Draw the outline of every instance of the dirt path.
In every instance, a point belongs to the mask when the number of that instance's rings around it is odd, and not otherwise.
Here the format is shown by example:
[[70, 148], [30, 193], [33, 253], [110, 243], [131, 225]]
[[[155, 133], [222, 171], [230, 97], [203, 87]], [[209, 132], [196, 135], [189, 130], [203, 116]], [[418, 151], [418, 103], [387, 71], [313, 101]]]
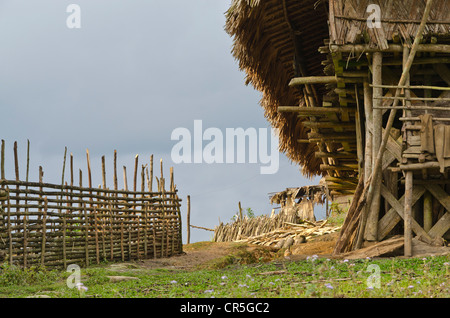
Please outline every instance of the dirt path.
[[335, 235], [329, 235], [310, 242], [292, 247], [292, 254], [287, 258], [284, 257], [283, 253], [269, 247], [229, 242], [222, 243], [210, 242], [199, 242], [183, 246], [183, 254], [167, 258], [150, 259], [137, 262], [112, 264], [111, 268], [119, 271], [123, 270], [138, 269], [156, 269], [161, 268], [165, 269], [190, 270], [201, 268], [218, 268], [235, 263], [246, 264], [260, 262], [266, 262], [277, 259], [286, 260], [300, 260], [312, 255], [318, 255], [324, 257], [331, 255], [335, 242]]

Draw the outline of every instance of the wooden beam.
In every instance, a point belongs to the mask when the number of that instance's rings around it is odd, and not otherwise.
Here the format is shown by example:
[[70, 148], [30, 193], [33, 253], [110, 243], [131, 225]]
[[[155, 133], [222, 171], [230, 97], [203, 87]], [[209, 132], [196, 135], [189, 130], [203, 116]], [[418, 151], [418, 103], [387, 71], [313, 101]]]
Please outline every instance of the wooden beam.
[[343, 109], [342, 107], [311, 107], [289, 106], [278, 106], [278, 107], [277, 111], [281, 113], [285, 112], [302, 113], [300, 114], [316, 115], [333, 113], [352, 112], [354, 113], [356, 110], [353, 108], [347, 108]]
[[444, 215], [431, 229], [428, 233], [431, 237], [436, 238], [441, 238], [450, 228], [450, 212], [448, 212], [444, 214]]
[[321, 171], [322, 170], [334, 170], [338, 171], [342, 170], [353, 171], [358, 171], [358, 164], [351, 164], [345, 165], [343, 164], [339, 166], [335, 166], [322, 164], [320, 166]]
[[[395, 226], [398, 222], [404, 218], [404, 208], [405, 196], [402, 196], [398, 201], [387, 188], [387, 187], [381, 184], [381, 192], [382, 196], [386, 199], [392, 208], [386, 213], [380, 221], [378, 225], [378, 240], [382, 240]], [[417, 235], [429, 240], [429, 242], [433, 240], [413, 218], [411, 221], [411, 228]], [[420, 186], [415, 186], [412, 193], [412, 199], [411, 204], [414, 205], [422, 196], [426, 191], [424, 187]]]
[[438, 168], [440, 167], [438, 162], [426, 162], [424, 163], [416, 163], [406, 164], [400, 165], [400, 169], [405, 171], [416, 170], [429, 169]]
[[[330, 46], [330, 51], [333, 53], [339, 52], [344, 53], [371, 53], [383, 51], [384, 52], [395, 52], [399, 53], [403, 52], [403, 46], [400, 44], [390, 44], [388, 48], [384, 50], [376, 47], [371, 47], [370, 45], [360, 44], [355, 44], [335, 45], [335, 44]], [[450, 45], [440, 44], [421, 44], [417, 46], [417, 52], [440, 53], [450, 53]]]
[[[381, 105], [381, 100], [378, 98], [383, 96], [383, 89], [376, 86], [382, 85], [382, 76], [383, 74], [382, 69], [383, 55], [379, 52], [375, 52], [373, 56], [373, 84], [375, 87], [373, 89], [372, 103], [373, 107], [373, 128], [372, 153], [377, 154], [379, 153], [382, 141], [382, 111], [376, 108]], [[371, 241], [377, 241], [377, 234], [380, 205], [380, 186], [382, 179], [381, 173], [374, 176], [378, 179], [375, 181], [373, 198], [369, 207], [365, 233], [366, 240]], [[376, 155], [374, 155], [372, 159], [373, 160], [372, 165], [374, 168]]]
[[356, 155], [357, 156], [355, 153], [347, 152], [316, 152], [315, 154], [316, 158], [327, 158], [346, 159], [356, 159]]
[[412, 257], [412, 211], [413, 203], [412, 205], [413, 197], [413, 172], [407, 170], [405, 180], [405, 196], [404, 194], [405, 199], [403, 221], [404, 219], [404, 257]]
[[333, 122], [312, 122], [304, 121], [303, 124], [305, 127], [314, 128], [319, 128], [317, 129], [324, 128], [339, 128], [349, 130], [355, 130], [355, 124], [353, 123]]
[[298, 85], [317, 84], [326, 84], [337, 83], [338, 80], [337, 80], [336, 76], [312, 76], [310, 77], [297, 77], [292, 79], [289, 84], [289, 87], [300, 86]]
[[425, 188], [442, 204], [447, 211], [450, 211], [450, 195], [445, 192], [443, 188], [436, 184], [424, 184]]

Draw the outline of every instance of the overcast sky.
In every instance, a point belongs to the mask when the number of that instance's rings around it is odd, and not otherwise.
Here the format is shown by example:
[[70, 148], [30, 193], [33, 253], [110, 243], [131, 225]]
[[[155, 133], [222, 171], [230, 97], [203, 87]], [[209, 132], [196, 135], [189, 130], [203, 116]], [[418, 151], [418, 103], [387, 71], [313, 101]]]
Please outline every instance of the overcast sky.
[[[175, 164], [171, 159], [171, 151], [176, 142], [170, 139], [173, 129], [184, 127], [193, 132], [194, 120], [202, 120], [203, 128], [216, 127], [225, 132], [225, 128], [270, 128], [259, 105], [260, 93], [244, 85], [245, 74], [239, 71], [237, 63], [231, 55], [232, 39], [224, 32], [225, 14], [231, 0], [212, 1], [208, 0], [129, 0], [0, 0], [0, 98], [1, 108], [0, 137], [6, 141], [7, 178], [14, 178], [13, 165], [13, 143], [18, 140], [21, 177], [25, 171], [27, 138], [31, 142], [30, 180], [38, 181], [38, 165], [44, 166], [44, 182], [60, 183], [65, 146], [74, 156], [76, 169], [86, 170], [86, 148], [90, 150], [95, 185], [101, 184], [101, 156], [106, 155], [108, 184], [112, 186], [112, 163], [114, 148], [118, 151], [118, 167], [126, 165], [131, 173], [134, 165], [134, 155], [139, 154], [141, 164], [149, 163], [150, 154], [154, 154], [156, 163], [162, 157], [167, 177], [170, 166], [174, 166], [176, 183], [182, 200], [183, 232], [185, 241], [186, 195], [191, 195], [191, 224], [214, 229], [220, 220], [228, 223], [237, 210], [239, 200], [244, 208], [251, 207], [258, 215], [272, 212], [267, 193], [281, 191], [288, 187], [318, 184], [319, 178], [309, 180], [302, 176], [298, 166], [292, 164], [280, 153], [280, 170], [274, 175], [260, 175], [260, 164]], [[73, 3], [81, 7], [81, 29], [69, 29], [65, 23], [70, 14], [66, 12], [67, 6]], [[211, 232], [193, 229], [191, 233], [191, 242], [211, 240]], [[322, 219], [323, 211], [319, 209], [315, 216]]]

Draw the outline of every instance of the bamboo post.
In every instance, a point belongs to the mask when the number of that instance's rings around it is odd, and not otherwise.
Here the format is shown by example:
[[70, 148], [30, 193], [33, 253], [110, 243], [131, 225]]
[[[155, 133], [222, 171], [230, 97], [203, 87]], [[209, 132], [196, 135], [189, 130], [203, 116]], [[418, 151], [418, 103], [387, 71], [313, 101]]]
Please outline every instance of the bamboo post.
[[144, 216], [144, 258], [147, 258], [148, 256], [148, 204], [146, 201], [145, 205]]
[[102, 159], [102, 181], [103, 189], [104, 189], [108, 188], [106, 186], [106, 171], [105, 156], [102, 156], [101, 161]]
[[9, 189], [7, 186], [8, 198], [7, 209], [8, 209], [7, 213], [8, 219], [8, 226], [7, 226], [9, 245], [9, 252], [8, 250], [9, 258], [9, 264], [12, 265], [13, 265], [13, 249], [12, 232], [12, 228], [11, 211], [11, 207], [9, 195]]
[[170, 191], [173, 192], [174, 192], [174, 168], [172, 167], [170, 167]]
[[28, 214], [29, 210], [27, 206], [28, 206], [28, 199], [27, 201], [28, 193], [28, 186], [29, 172], [30, 150], [30, 142], [31, 141], [27, 140], [27, 156], [26, 177], [26, 183], [25, 202], [26, 207], [25, 208], [25, 214], [23, 220], [23, 264], [24, 268], [27, 268], [28, 240], [28, 231], [27, 227], [28, 219]]
[[[134, 169], [133, 190], [135, 193], [137, 190], [137, 178], [138, 162], [138, 157], [140, 156], [136, 155], [135, 158], [135, 164]], [[136, 197], [136, 195], [133, 196]]]
[[114, 160], [113, 158], [114, 162], [114, 190], [118, 191], [118, 184], [117, 167], [117, 152], [118, 151], [114, 150]]
[[[379, 174], [376, 181], [372, 203], [369, 209], [367, 220], [365, 236], [368, 241], [377, 241], [377, 231], [380, 208], [380, 198], [381, 200], [380, 192], [381, 180], [382, 176]], [[382, 139], [382, 110], [376, 108], [381, 106], [381, 98], [383, 95], [383, 89], [379, 87], [373, 87], [373, 130], [372, 153], [377, 154], [380, 150]], [[382, 78], [383, 52], [375, 52], [373, 55], [373, 85], [378, 86], [382, 85]]]
[[[62, 207], [62, 203], [59, 203], [61, 213], [63, 213], [62, 222], [63, 222], [62, 227], [62, 251], [63, 265], [65, 269], [67, 267], [66, 250], [66, 213], [63, 212]], [[63, 199], [64, 185], [65, 173], [66, 159], [67, 151], [67, 147], [65, 147], [63, 162], [62, 176], [61, 187], [61, 194], [60, 199], [62, 200]]]
[[42, 222], [42, 232], [41, 251], [41, 266], [43, 267], [45, 266], [46, 238], [47, 231], [46, 228], [47, 216], [48, 202], [47, 197], [44, 197], [44, 208]]
[[[89, 218], [85, 203], [83, 203], [84, 216], [85, 222], [85, 260], [86, 266], [89, 266]], [[80, 185], [81, 183], [81, 177], [80, 179]]]
[[428, 191], [426, 191], [424, 195], [423, 211], [424, 229], [427, 233], [430, 231], [433, 225], [433, 199], [432, 194]]
[[[128, 191], [128, 187], [127, 176], [126, 166], [123, 166], [123, 177], [124, 187], [125, 191]], [[126, 196], [128, 196], [127, 194]]]
[[102, 251], [103, 261], [106, 261], [107, 257], [106, 256], [106, 221], [105, 217], [103, 217], [101, 218], [102, 226], [101, 238], [102, 242]]
[[122, 263], [124, 260], [125, 262], [125, 258], [124, 243], [124, 229], [123, 218], [121, 221], [120, 242], [121, 252]]
[[[19, 178], [19, 167], [18, 160], [17, 141], [15, 141], [14, 144], [13, 153], [14, 151], [14, 157], [15, 175], [15, 179], [16, 181], [20, 181]], [[16, 225], [19, 226], [20, 217], [19, 210], [19, 205], [20, 201], [18, 198], [16, 201], [17, 208], [16, 209]], [[19, 190], [20, 186], [18, 184], [16, 187], [17, 192], [19, 192]]]
[[[92, 188], [92, 184], [91, 169], [90, 156], [89, 151], [87, 148], [86, 151], [87, 162], [88, 174], [88, 184], [89, 188]], [[93, 193], [91, 192], [90, 192], [91, 194]]]
[[164, 257], [164, 246], [165, 248], [164, 240], [167, 234], [166, 220], [165, 215], [166, 217], [166, 212], [164, 200], [165, 200], [164, 181], [165, 180], [161, 177], [159, 184], [160, 191], [161, 205], [161, 218], [160, 216], [161, 222], [162, 231], [161, 240], [161, 257]]
[[99, 243], [98, 232], [98, 228], [97, 211], [95, 206], [94, 208], [94, 227], [95, 241], [96, 259], [97, 265], [100, 264], [100, 258]]
[[190, 212], [190, 195], [188, 195], [187, 198], [187, 244], [190, 244]]
[[7, 179], [5, 177], [5, 140], [2, 139], [1, 144], [1, 179], [3, 180]]
[[129, 224], [128, 229], [128, 259], [131, 260], [132, 260], [132, 240], [131, 227]]
[[404, 253], [405, 257], [412, 257], [412, 228], [411, 224], [412, 214], [412, 208], [413, 176], [413, 172], [407, 170], [405, 180], [405, 194], [404, 217]]
[[149, 186], [149, 192], [153, 192], [153, 157], [154, 159], [153, 153], [150, 158], [150, 169]]

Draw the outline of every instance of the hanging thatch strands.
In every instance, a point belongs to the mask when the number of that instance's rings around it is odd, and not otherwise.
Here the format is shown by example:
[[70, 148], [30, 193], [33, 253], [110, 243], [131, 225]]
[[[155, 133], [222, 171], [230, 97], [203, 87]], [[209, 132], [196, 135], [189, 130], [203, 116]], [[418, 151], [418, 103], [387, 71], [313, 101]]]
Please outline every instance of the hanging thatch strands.
[[[25, 267], [38, 265], [47, 266], [63, 266], [74, 262], [85, 266], [107, 260], [125, 260], [126, 255], [130, 260], [154, 257], [171, 256], [182, 252], [180, 201], [175, 184], [167, 191], [164, 186], [164, 178], [160, 178], [159, 191], [153, 192], [146, 188], [143, 173], [140, 191], [118, 190], [117, 185], [117, 171], [114, 172], [114, 190], [109, 189], [106, 184], [105, 156], [102, 157], [102, 176], [103, 184], [98, 188], [82, 187], [82, 174], [80, 169], [79, 187], [73, 185], [73, 171], [71, 155], [71, 181], [69, 186], [63, 179], [61, 184], [44, 183], [42, 167], [39, 172], [39, 182], [0, 179], [0, 262], [6, 261], [13, 264]], [[91, 186], [91, 162], [87, 150], [88, 177]], [[15, 170], [18, 177], [18, 159]], [[13, 151], [17, 154], [17, 143]], [[4, 147], [0, 158], [4, 158]]]

